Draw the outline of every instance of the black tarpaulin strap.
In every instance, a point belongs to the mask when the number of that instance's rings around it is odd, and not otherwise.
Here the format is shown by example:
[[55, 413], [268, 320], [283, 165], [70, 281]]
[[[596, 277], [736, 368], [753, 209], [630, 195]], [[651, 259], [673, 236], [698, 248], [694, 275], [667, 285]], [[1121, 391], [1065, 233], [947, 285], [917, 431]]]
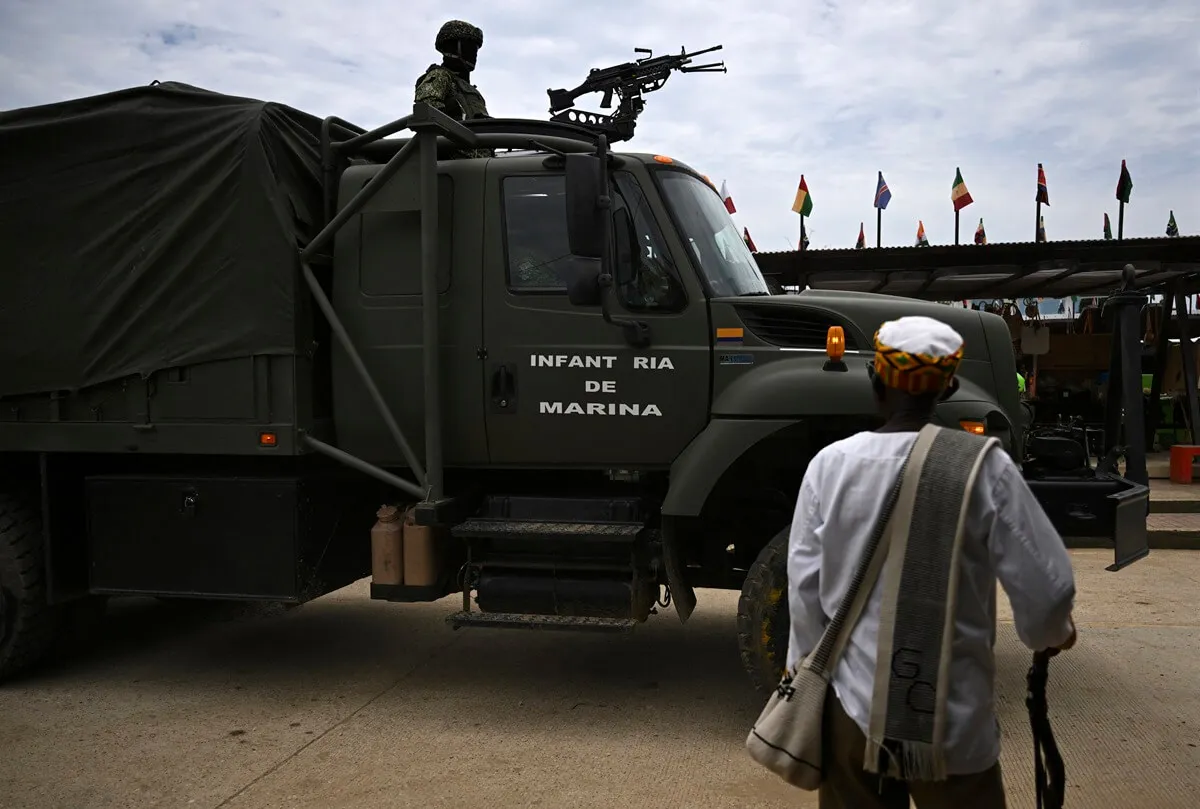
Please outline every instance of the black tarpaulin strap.
[[1044, 651], [1035, 653], [1027, 675], [1027, 692], [1026, 701], [1034, 743], [1035, 787], [1038, 809], [1063, 809], [1065, 793], [1065, 767], [1050, 725], [1046, 692], [1050, 654]]

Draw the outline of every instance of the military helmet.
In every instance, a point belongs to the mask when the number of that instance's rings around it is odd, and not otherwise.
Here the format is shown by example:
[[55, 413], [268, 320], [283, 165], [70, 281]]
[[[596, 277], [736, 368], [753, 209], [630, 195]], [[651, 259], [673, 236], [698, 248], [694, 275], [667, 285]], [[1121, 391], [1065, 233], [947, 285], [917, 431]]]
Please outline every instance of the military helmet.
[[455, 41], [462, 41], [473, 43], [477, 48], [483, 45], [483, 31], [477, 27], [461, 20], [452, 20], [443, 24], [439, 30], [435, 42], [435, 48], [440, 52], [446, 53]]

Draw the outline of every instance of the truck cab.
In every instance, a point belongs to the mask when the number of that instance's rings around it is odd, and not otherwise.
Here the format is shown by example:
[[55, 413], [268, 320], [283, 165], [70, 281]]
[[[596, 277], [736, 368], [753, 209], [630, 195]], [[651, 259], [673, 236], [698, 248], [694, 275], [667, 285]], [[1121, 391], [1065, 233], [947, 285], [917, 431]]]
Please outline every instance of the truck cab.
[[[777, 677], [781, 651], [762, 640], [783, 637], [786, 606], [776, 597], [784, 580], [781, 547], [807, 461], [825, 445], [879, 423], [866, 369], [873, 355], [873, 334], [886, 319], [921, 313], [946, 321], [966, 338], [959, 389], [937, 408], [941, 426], [996, 436], [1019, 464], [1023, 458], [1023, 415], [1015, 383], [1016, 367], [1008, 326], [996, 315], [892, 296], [813, 290], [774, 296], [710, 180], [670, 155], [607, 152], [594, 138], [563, 127], [555, 129], [560, 145], [494, 157], [438, 161], [438, 295], [445, 465], [467, 480], [476, 469], [489, 481], [470, 514], [448, 529], [464, 549], [463, 610], [449, 618], [453, 625], [628, 629], [671, 600], [684, 621], [695, 607], [695, 587], [743, 589], [743, 658], [760, 686]], [[337, 237], [333, 301], [355, 343], [398, 402], [422, 372], [417, 221], [367, 204], [360, 223]], [[334, 353], [338, 445], [372, 463], [390, 467], [402, 462], [345, 357]], [[1144, 487], [1111, 482], [1088, 490], [1082, 521], [1088, 530], [1112, 531], [1117, 505], [1110, 495]], [[377, 164], [349, 167], [342, 176], [337, 207], [344, 210], [382, 170]], [[397, 412], [405, 434], [420, 432], [426, 412], [412, 399]], [[380, 191], [380, 197], [415, 198], [415, 187]]]

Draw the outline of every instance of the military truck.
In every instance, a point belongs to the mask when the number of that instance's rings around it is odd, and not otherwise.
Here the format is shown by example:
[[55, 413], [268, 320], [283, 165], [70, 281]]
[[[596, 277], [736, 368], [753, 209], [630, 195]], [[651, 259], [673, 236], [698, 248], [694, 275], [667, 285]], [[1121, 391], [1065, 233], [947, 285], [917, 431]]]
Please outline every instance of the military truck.
[[[489, 120], [463, 125], [426, 106], [373, 131], [285, 107], [175, 84], [162, 84], [0, 115], [0, 227], [9, 255], [0, 277], [0, 675], [10, 677], [46, 655], [71, 613], [115, 596], [304, 602], [371, 575], [373, 599], [431, 602], [461, 593], [449, 626], [627, 631], [670, 604], [682, 622], [696, 609], [696, 588], [740, 589], [738, 644], [752, 682], [767, 688], [777, 679], [787, 645], [786, 535], [806, 462], [824, 445], [877, 424], [866, 369], [876, 328], [906, 313], [940, 317], [966, 337], [960, 389], [938, 409], [942, 425], [997, 435], [1016, 460], [1025, 458], [1010, 332], [1000, 316], [901, 298], [831, 291], [772, 296], [713, 185], [689, 165], [664, 154], [613, 153], [603, 132], [560, 121]], [[1063, 534], [1113, 538], [1121, 522], [1125, 545], [1144, 547], [1146, 490], [1111, 474], [1084, 480], [1039, 481]], [[421, 541], [433, 562], [433, 578], [382, 581], [370, 540], [381, 505], [406, 513], [402, 542]], [[462, 148], [495, 149], [494, 158], [448, 159]]]

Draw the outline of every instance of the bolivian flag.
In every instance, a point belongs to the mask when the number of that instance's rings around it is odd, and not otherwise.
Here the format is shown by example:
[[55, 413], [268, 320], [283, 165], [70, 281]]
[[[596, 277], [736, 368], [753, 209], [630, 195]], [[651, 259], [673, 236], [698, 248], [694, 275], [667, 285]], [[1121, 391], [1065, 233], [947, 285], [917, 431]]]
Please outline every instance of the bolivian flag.
[[926, 236], [923, 221], [919, 220], [917, 232], [916, 246], [930, 246]]
[[965, 184], [961, 174], [961, 170], [956, 168], [956, 176], [952, 186], [951, 197], [955, 212], [957, 212], [974, 202]]
[[793, 211], [805, 217], [810, 216], [813, 206], [810, 194], [803, 175], [800, 179], [798, 190], [797, 190], [792, 208]]

